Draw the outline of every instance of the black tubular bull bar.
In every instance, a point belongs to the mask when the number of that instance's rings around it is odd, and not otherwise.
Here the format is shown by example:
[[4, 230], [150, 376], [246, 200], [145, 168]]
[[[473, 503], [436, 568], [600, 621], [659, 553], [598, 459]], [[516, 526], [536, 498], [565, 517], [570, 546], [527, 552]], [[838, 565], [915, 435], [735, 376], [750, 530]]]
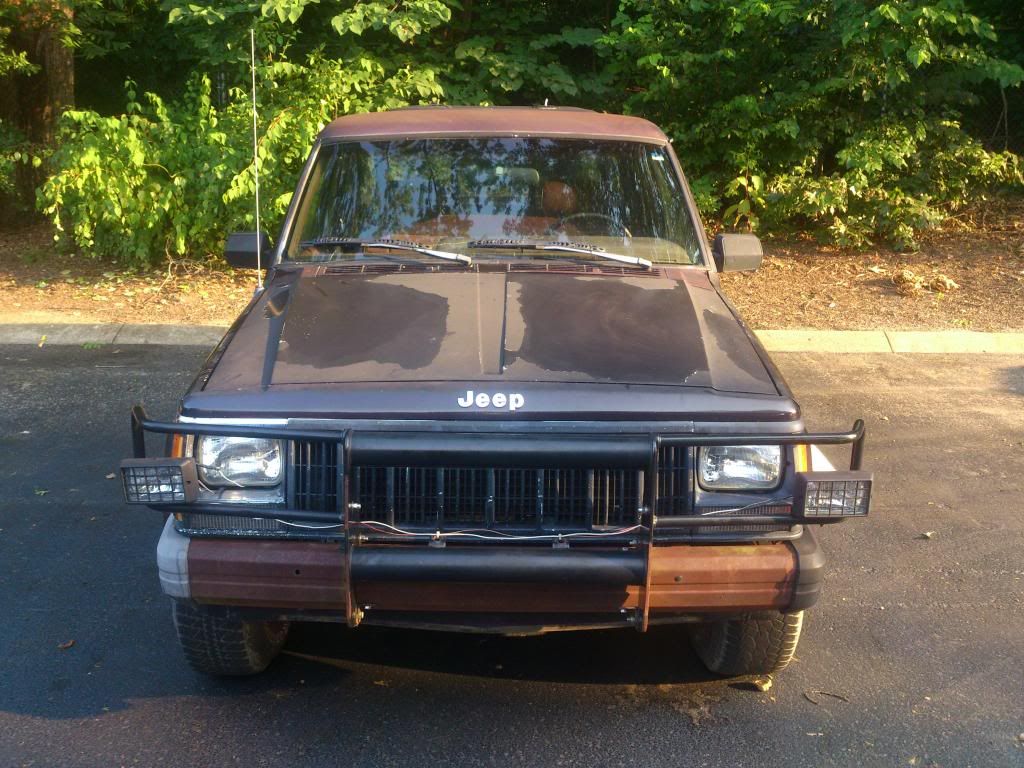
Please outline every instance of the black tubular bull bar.
[[[363, 548], [359, 545], [394, 543], [400, 537], [383, 535], [378, 525], [372, 539], [364, 534], [372, 523], [355, 520], [359, 505], [350, 503], [352, 465], [387, 467], [399, 462], [410, 467], [478, 468], [483, 460], [490, 466], [523, 467], [594, 468], [636, 469], [642, 482], [637, 494], [641, 501], [634, 524], [618, 529], [602, 541], [636, 552], [640, 593], [634, 626], [644, 632], [650, 623], [651, 561], [655, 540], [660, 448], [664, 446], [700, 447], [734, 445], [851, 445], [850, 470], [860, 470], [865, 434], [863, 421], [857, 420], [849, 432], [788, 434], [634, 434], [585, 436], [518, 433], [506, 434], [309, 429], [273, 426], [228, 425], [153, 421], [139, 404], [131, 410], [131, 428], [135, 459], [145, 459], [145, 432], [160, 434], [232, 436], [299, 441], [318, 441], [335, 446], [336, 454], [336, 508], [332, 511], [298, 510], [238, 503], [161, 505], [165, 511], [186, 513], [209, 512], [227, 516], [272, 518], [284, 522], [326, 523], [341, 530], [345, 591], [345, 618], [350, 627], [363, 621], [353, 587], [355, 551], [371, 556], [382, 548]], [[803, 541], [800, 520], [792, 515], [717, 515], [663, 516], [660, 527], [698, 534], [701, 541], [725, 541], [790, 540], [799, 549]], [[700, 535], [698, 528], [743, 525], [786, 524], [786, 533]], [[555, 547], [572, 537], [588, 534], [547, 532], [525, 537], [510, 535], [503, 542], [516, 543], [526, 538], [552, 540]], [[578, 557], [589, 551], [600, 556], [603, 550], [583, 549], [568, 552], [549, 551], [543, 562], [552, 565], [573, 554], [574, 567], [579, 567]], [[400, 535], [425, 538], [444, 546], [444, 533], [405, 533]], [[473, 550], [459, 547], [442, 558], [446, 563], [455, 555], [469, 555]], [[416, 552], [406, 547], [396, 551]]]
[[[218, 515], [246, 517], [270, 517], [285, 521], [344, 524], [348, 530], [351, 466], [380, 467], [393, 466], [471, 468], [485, 464], [496, 467], [635, 469], [642, 473], [641, 527], [649, 530], [654, 528], [652, 510], [657, 509], [660, 447], [697, 447], [740, 445], [851, 445], [850, 470], [861, 470], [865, 436], [864, 422], [858, 419], [849, 432], [831, 433], [752, 434], [731, 433], [564, 435], [541, 433], [479, 433], [308, 429], [288, 426], [231, 425], [157, 421], [150, 418], [140, 404], [131, 409], [131, 427], [134, 457], [146, 458], [145, 433], [161, 434], [231, 436], [299, 441], [318, 441], [337, 446], [337, 510], [288, 510], [257, 505], [196, 502], [174, 508], [161, 506], [169, 511], [192, 512], [215, 511]], [[791, 514], [775, 515], [717, 514], [713, 517], [698, 515], [665, 517], [661, 522], [669, 528], [732, 526], [746, 524], [792, 524], [799, 522]]]

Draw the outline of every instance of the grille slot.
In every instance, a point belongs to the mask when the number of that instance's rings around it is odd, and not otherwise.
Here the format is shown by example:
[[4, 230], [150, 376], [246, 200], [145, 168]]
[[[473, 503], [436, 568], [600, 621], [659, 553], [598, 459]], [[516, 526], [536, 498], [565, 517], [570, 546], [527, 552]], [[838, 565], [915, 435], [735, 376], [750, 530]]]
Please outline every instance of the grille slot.
[[288, 468], [288, 484], [290, 505], [295, 509], [306, 511], [334, 511], [339, 509], [338, 484], [338, 450], [336, 444], [317, 441], [292, 441], [291, 446], [291, 457]]
[[207, 513], [184, 514], [178, 526], [179, 530], [202, 530], [207, 531], [214, 530], [246, 533], [284, 530], [285, 526], [273, 519], [240, 517], [232, 515], [223, 515]]
[[682, 515], [688, 513], [693, 486], [693, 464], [694, 450], [686, 446], [661, 446], [659, 456], [657, 515], [662, 516]]
[[[776, 532], [790, 530], [790, 524], [780, 523], [746, 523], [737, 525], [701, 526], [693, 528], [690, 532], [695, 535], [728, 533], [733, 531], [756, 532]], [[749, 507], [737, 513], [749, 516], [763, 515], [768, 516], [791, 514], [793, 508], [788, 504], [766, 504]], [[706, 506], [695, 507], [694, 514], [701, 515], [713, 515], [717, 512], [723, 512], [734, 511], [736, 507]]]

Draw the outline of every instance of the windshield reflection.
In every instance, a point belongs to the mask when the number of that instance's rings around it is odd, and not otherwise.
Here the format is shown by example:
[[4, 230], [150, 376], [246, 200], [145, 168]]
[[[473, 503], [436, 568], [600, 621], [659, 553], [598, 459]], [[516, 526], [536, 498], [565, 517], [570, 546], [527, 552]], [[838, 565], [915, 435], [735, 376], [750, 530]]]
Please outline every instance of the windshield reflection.
[[[394, 238], [445, 251], [468, 252], [471, 241], [501, 239], [574, 242], [660, 262], [700, 263], [698, 238], [684, 202], [681, 186], [666, 152], [658, 146], [636, 142], [540, 138], [470, 138], [348, 142], [325, 145], [321, 150], [301, 202], [287, 250], [288, 257], [299, 261], [356, 257], [310, 245], [318, 240], [343, 238], [367, 242]], [[474, 258], [509, 258], [509, 252], [472, 249]]]

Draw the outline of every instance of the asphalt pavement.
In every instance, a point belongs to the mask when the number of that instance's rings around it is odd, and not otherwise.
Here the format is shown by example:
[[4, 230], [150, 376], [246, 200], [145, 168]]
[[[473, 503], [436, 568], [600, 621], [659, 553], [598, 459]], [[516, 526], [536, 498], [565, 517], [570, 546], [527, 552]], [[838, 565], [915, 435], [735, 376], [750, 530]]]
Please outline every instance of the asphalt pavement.
[[154, 551], [161, 525], [159, 514], [122, 504], [117, 480], [106, 478], [129, 451], [128, 406], [142, 399], [154, 415], [169, 415], [205, 355], [200, 348], [107, 346], [101, 348], [0, 346], [0, 766], [433, 766], [521, 765], [536, 766], [1024, 766], [1024, 360], [1020, 355], [780, 354], [775, 356], [816, 430], [846, 429], [859, 416], [869, 423], [866, 464], [876, 472], [877, 492], [871, 519], [826, 528], [821, 539], [831, 562], [823, 599], [809, 614], [797, 661], [765, 692], [705, 673], [676, 628], [502, 638], [318, 625], [296, 626], [283, 656], [260, 678], [224, 682], [191, 673], [176, 646], [167, 602], [158, 589]]

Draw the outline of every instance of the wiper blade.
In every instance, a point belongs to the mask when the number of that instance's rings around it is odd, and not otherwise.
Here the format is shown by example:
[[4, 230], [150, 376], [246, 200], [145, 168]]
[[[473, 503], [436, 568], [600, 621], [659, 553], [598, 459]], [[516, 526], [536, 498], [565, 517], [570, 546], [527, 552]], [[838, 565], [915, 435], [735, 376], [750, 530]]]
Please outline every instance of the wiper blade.
[[560, 241], [540, 242], [522, 239], [506, 239], [497, 238], [476, 240], [468, 243], [468, 248], [497, 249], [508, 249], [576, 253], [650, 269], [653, 263], [644, 258], [611, 252], [599, 247], [583, 243]]
[[461, 262], [468, 265], [472, 265], [472, 258], [464, 254], [428, 248], [409, 241], [393, 239], [383, 239], [371, 241], [361, 240], [357, 238], [322, 237], [299, 242], [301, 247], [340, 246], [360, 249], [371, 248], [384, 248], [388, 249], [410, 251], [438, 258]]

